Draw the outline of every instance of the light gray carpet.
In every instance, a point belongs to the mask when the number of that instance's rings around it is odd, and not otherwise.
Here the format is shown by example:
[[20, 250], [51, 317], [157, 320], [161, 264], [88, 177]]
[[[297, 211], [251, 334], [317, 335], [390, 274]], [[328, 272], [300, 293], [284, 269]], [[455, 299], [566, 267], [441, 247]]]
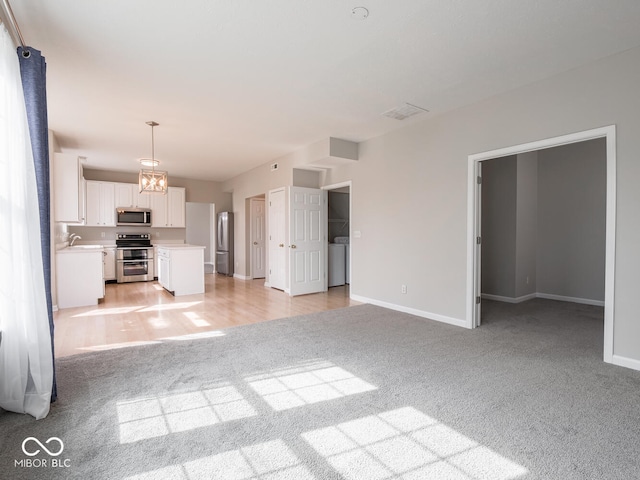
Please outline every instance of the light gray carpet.
[[[58, 360], [59, 398], [47, 419], [37, 422], [29, 417], [0, 411], [0, 478], [139, 479], [341, 479], [631, 479], [640, 476], [640, 373], [602, 363], [602, 308], [537, 299], [517, 306], [484, 301], [483, 328], [470, 331], [367, 305], [223, 330], [222, 336], [86, 354]], [[20, 445], [30, 435], [42, 441], [58, 436], [65, 444], [59, 457], [50, 457], [44, 451], [27, 458]], [[48, 467], [16, 467], [16, 459], [48, 459]], [[39, 446], [29, 440], [26, 451], [34, 452]], [[49, 467], [53, 458], [69, 467]]]

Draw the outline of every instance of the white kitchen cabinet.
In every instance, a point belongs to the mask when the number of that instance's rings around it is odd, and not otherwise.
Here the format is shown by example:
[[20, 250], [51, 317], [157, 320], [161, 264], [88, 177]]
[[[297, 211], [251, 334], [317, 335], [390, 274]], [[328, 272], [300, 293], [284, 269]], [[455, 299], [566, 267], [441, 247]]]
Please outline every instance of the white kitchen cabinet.
[[91, 181], [86, 181], [86, 217], [85, 226], [115, 226], [115, 184], [111, 182]]
[[149, 194], [151, 198], [152, 220], [152, 227], [185, 228], [186, 222], [186, 190], [182, 187], [168, 187], [167, 195], [157, 194]]
[[96, 305], [99, 299], [104, 297], [104, 254], [102, 248], [90, 248], [70, 247], [57, 251], [56, 259], [57, 308], [67, 308], [83, 306]]
[[204, 293], [204, 247], [184, 244], [179, 245], [165, 246], [158, 246], [158, 256], [159, 267], [158, 283], [175, 296]]
[[83, 188], [82, 165], [80, 157], [74, 155], [55, 153], [53, 157], [53, 183], [52, 188], [54, 200], [54, 221], [72, 224], [82, 224], [84, 221], [84, 193]]
[[104, 252], [105, 252], [104, 259], [104, 281], [116, 280], [116, 247], [105, 247]]
[[167, 196], [162, 194], [153, 193], [149, 194], [151, 202], [152, 218], [152, 227], [159, 227], [163, 228], [168, 226], [167, 211]]
[[135, 207], [133, 193], [132, 184], [120, 183], [114, 183], [115, 193], [115, 204], [116, 208], [122, 207], [126, 207], [130, 208]]
[[174, 228], [185, 228], [186, 224], [185, 220], [186, 216], [185, 212], [186, 210], [186, 192], [184, 188], [176, 187], [168, 187], [167, 199], [168, 203], [167, 207], [168, 215], [168, 226]]
[[172, 287], [171, 276], [171, 269], [170, 265], [171, 261], [169, 254], [163, 251], [156, 259], [158, 272], [158, 282], [161, 286], [170, 291], [173, 291]]
[[147, 193], [140, 193], [138, 184], [115, 183], [115, 204], [116, 208], [120, 207], [139, 208], [150, 208], [150, 200], [151, 194]]

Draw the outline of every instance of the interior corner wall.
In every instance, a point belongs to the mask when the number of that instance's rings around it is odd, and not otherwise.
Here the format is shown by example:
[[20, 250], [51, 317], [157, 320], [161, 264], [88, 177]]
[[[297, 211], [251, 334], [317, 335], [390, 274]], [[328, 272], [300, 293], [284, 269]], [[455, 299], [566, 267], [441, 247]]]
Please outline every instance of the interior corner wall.
[[[352, 210], [351, 229], [360, 233], [351, 243], [351, 294], [437, 319], [451, 319], [468, 326], [468, 229], [469, 155], [612, 125], [616, 127], [616, 198], [615, 293], [613, 343], [613, 357], [624, 357], [640, 366], [640, 324], [637, 320], [637, 277], [640, 270], [640, 215], [636, 212], [640, 201], [640, 163], [637, 159], [640, 148], [640, 94], [640, 48], [635, 48], [524, 86], [515, 86], [509, 91], [474, 104], [443, 114], [432, 112], [421, 121], [417, 118], [387, 134], [359, 143], [359, 161], [327, 171], [323, 185], [332, 185], [351, 180]], [[224, 184], [242, 191], [241, 198], [268, 191], [269, 167], [264, 166]], [[407, 285], [407, 294], [401, 293], [401, 284]], [[247, 187], [252, 184], [261, 186], [260, 191]], [[234, 190], [234, 211], [239, 193]]]
[[309, 170], [294, 168], [292, 174], [292, 185], [295, 186], [311, 188], [320, 188], [320, 176], [321, 176], [319, 171]]
[[538, 152], [533, 151], [517, 155], [516, 164], [517, 174], [516, 227], [515, 278], [515, 297], [519, 298], [536, 293], [537, 277], [536, 269], [537, 257], [537, 222], [538, 200], [538, 171], [537, 162]]
[[507, 156], [482, 162], [482, 200], [481, 204], [482, 228], [481, 284], [483, 293], [503, 297], [512, 298], [516, 296], [515, 282], [516, 266], [517, 170], [516, 156]]
[[[263, 164], [223, 183], [223, 191], [231, 192], [232, 204], [229, 210], [234, 212], [234, 258], [235, 264], [234, 273], [247, 278], [251, 275], [250, 268], [249, 249], [247, 245], [249, 241], [247, 199], [261, 195], [265, 195], [271, 190], [282, 187], [287, 187], [293, 185], [293, 175], [294, 165], [298, 157], [298, 151]], [[270, 165], [274, 162], [278, 164], [278, 170], [272, 171]], [[268, 223], [268, 213], [266, 222]]]
[[603, 138], [542, 150], [538, 154], [538, 232], [537, 285], [538, 292], [568, 297], [598, 301], [604, 301], [606, 225], [606, 142]]

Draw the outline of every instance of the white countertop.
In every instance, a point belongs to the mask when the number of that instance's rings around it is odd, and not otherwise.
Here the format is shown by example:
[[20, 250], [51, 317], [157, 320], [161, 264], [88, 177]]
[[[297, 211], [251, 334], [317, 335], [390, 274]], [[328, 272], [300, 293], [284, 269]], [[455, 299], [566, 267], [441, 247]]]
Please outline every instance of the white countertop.
[[72, 253], [74, 254], [79, 253], [83, 253], [102, 252], [106, 248], [102, 245], [75, 245], [73, 246], [68, 246], [64, 248], [57, 250], [56, 254], [57, 253], [61, 253], [65, 254]]
[[157, 245], [158, 249], [173, 250], [198, 249], [204, 249], [207, 247], [203, 246], [187, 244], [166, 244], [164, 245]]

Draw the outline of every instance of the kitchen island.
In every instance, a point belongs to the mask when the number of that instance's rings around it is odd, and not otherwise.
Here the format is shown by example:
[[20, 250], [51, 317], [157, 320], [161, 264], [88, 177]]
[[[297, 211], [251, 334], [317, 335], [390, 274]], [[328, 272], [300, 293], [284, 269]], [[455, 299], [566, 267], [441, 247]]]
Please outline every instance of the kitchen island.
[[196, 294], [200, 294], [204, 293], [204, 246], [200, 246], [187, 244], [175, 244], [157, 246], [158, 278], [159, 284], [168, 291], [175, 296]]

